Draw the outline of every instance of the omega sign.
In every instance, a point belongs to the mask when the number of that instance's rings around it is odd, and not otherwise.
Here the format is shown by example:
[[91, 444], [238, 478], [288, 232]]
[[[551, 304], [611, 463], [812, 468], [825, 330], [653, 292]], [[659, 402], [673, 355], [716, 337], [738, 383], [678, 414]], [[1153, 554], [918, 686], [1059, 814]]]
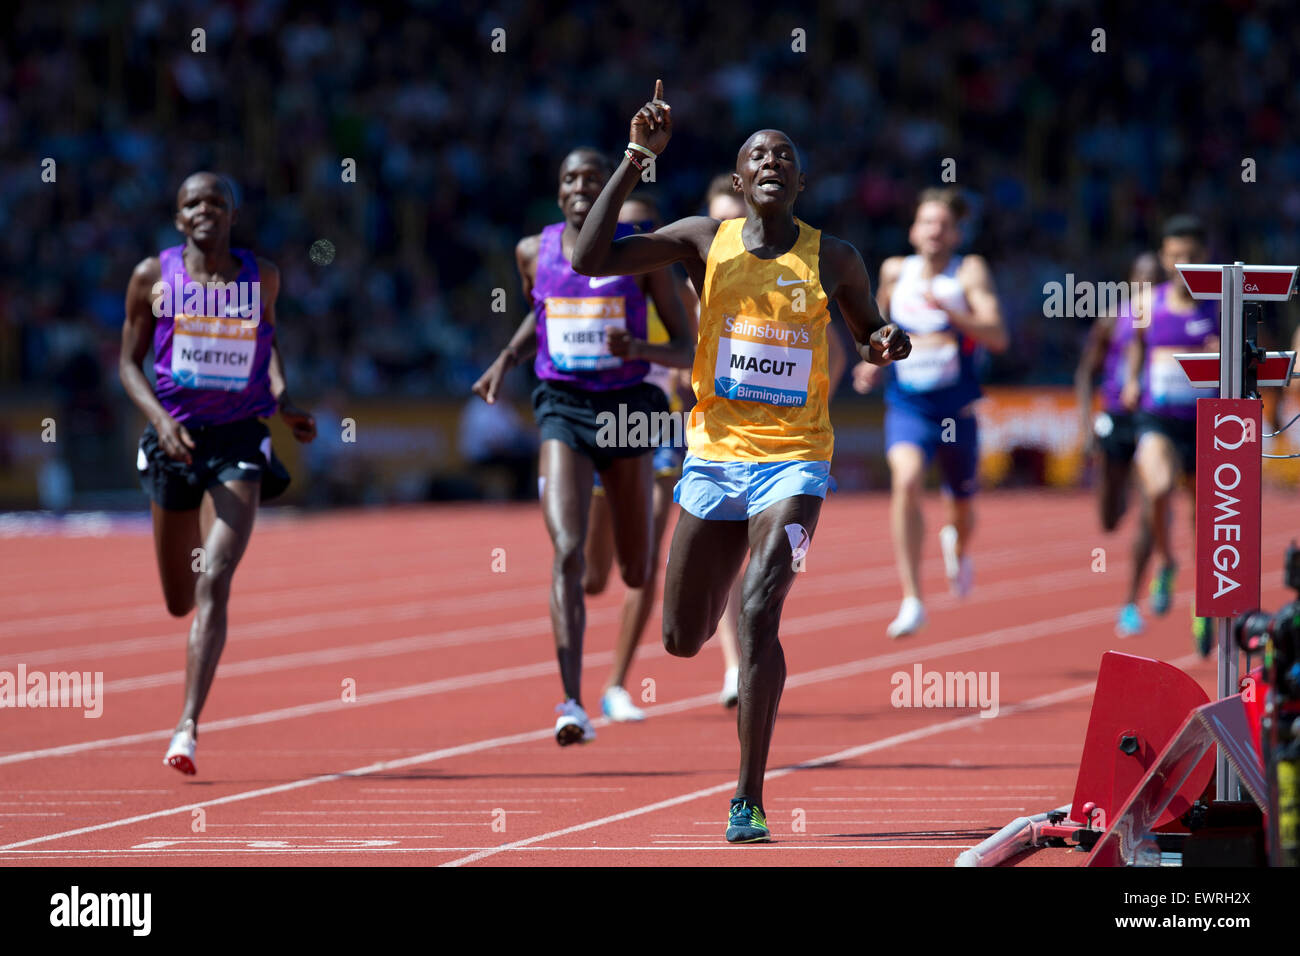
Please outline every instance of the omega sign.
[[1196, 614], [1209, 617], [1229, 617], [1258, 607], [1260, 594], [1261, 456], [1260, 433], [1263, 402], [1247, 399], [1201, 399], [1197, 401], [1196, 478]]

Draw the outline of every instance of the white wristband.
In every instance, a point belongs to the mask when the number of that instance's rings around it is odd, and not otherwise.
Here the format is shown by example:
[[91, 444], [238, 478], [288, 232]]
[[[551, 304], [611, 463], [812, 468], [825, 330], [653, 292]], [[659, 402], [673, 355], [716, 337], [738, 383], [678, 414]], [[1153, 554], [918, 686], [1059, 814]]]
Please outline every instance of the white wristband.
[[657, 154], [648, 148], [632, 142], [629, 142], [627, 148], [637, 151], [651, 158], [657, 158]]

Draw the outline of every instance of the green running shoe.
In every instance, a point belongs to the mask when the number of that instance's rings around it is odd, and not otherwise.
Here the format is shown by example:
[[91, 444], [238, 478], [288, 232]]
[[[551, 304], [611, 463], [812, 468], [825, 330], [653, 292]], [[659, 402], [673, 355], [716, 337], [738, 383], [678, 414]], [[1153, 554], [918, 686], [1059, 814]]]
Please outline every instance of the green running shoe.
[[1194, 645], [1201, 658], [1208, 658], [1213, 650], [1214, 636], [1210, 618], [1204, 617], [1193, 617], [1193, 631]]
[[1173, 585], [1177, 566], [1171, 564], [1163, 567], [1152, 580], [1150, 588], [1150, 606], [1153, 613], [1158, 616], [1166, 614], [1170, 609], [1172, 602]]
[[770, 842], [770, 831], [763, 812], [759, 806], [750, 803], [743, 798], [732, 798], [730, 805], [728, 826], [726, 832], [726, 841], [733, 843], [745, 843]]

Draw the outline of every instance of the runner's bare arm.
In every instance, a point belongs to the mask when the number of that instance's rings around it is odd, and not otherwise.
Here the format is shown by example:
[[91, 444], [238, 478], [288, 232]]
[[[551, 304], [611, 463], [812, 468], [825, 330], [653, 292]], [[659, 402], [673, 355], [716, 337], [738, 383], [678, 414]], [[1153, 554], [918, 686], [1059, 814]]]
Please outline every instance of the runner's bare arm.
[[890, 304], [893, 290], [901, 274], [904, 261], [904, 256], [894, 256], [886, 259], [881, 266], [879, 287], [876, 298], [878, 309], [882, 317], [887, 317], [890, 313]]
[[[536, 327], [536, 318], [534, 310], [530, 308], [506, 347], [512, 367], [530, 359], [535, 355], [537, 346]], [[540, 235], [532, 235], [523, 238], [516, 246], [516, 259], [525, 303], [531, 303], [536, 274], [536, 260], [540, 244]]]
[[872, 294], [870, 279], [860, 255], [853, 245], [823, 233], [821, 244], [822, 279], [829, 296], [837, 303], [853, 337], [862, 360], [873, 365], [883, 365], [905, 358], [911, 351], [911, 342], [906, 333], [896, 325], [884, 322]]
[[155, 428], [161, 448], [173, 459], [189, 463], [195, 444], [185, 427], [175, 421], [158, 400], [143, 370], [143, 364], [153, 343], [156, 321], [153, 309], [154, 296], [160, 293], [161, 267], [158, 257], [149, 257], [136, 266], [128, 283], [119, 366], [119, 377], [128, 396]]
[[[614, 241], [619, 210], [640, 180], [641, 173], [625, 156], [589, 212], [575, 244], [572, 259], [573, 270], [588, 276], [627, 275], [647, 273], [679, 261], [685, 263], [690, 275], [702, 274], [702, 264], [719, 222], [707, 217], [689, 217], [670, 224], [652, 233], [640, 233]], [[631, 122], [630, 141], [650, 150], [658, 156], [666, 147], [672, 131], [671, 107], [663, 101], [663, 82], [657, 80], [654, 98], [638, 110]], [[638, 154], [638, 160], [657, 161]]]
[[[312, 415], [296, 406], [289, 394], [278, 338], [273, 338], [268, 370], [272, 393], [281, 417], [290, 428], [296, 440], [303, 443], [312, 441], [316, 436], [316, 424]], [[278, 268], [270, 261], [259, 257], [258, 262], [262, 293], [261, 320], [276, 326], [275, 307], [280, 286], [280, 274]]]
[[[878, 310], [883, 319], [889, 316], [893, 289], [901, 273], [904, 257], [894, 256], [886, 259], [881, 266], [879, 285], [876, 292], [876, 301]], [[861, 394], [869, 393], [881, 380], [882, 367], [860, 360], [853, 366], [851, 378], [854, 390]]]
[[837, 332], [833, 332], [828, 328], [827, 334], [828, 344], [828, 374], [829, 380], [828, 395], [833, 395], [837, 390], [848, 364], [849, 358], [840, 336]]
[[149, 421], [155, 423], [166, 415], [143, 371], [143, 363], [152, 345], [156, 322], [152, 307], [154, 294], [154, 285], [160, 281], [161, 266], [157, 256], [142, 260], [135, 268], [129, 281], [125, 304], [125, 318], [122, 331], [122, 345], [119, 358], [119, 376], [127, 394]]
[[1096, 320], [1089, 330], [1075, 376], [1075, 385], [1076, 397], [1084, 425], [1089, 427], [1096, 377], [1102, 369], [1106, 353], [1109, 348], [1115, 317], [1103, 315]]
[[[719, 221], [706, 217], [688, 217], [669, 224], [651, 233], [637, 233], [613, 240], [614, 227], [617, 223], [617, 212], [638, 177], [632, 176], [627, 189], [615, 189], [620, 174], [616, 173], [606, 186], [589, 213], [575, 245], [572, 267], [580, 274], [594, 276], [642, 274], [666, 267], [676, 262], [683, 262], [691, 274], [702, 274], [708, 248], [717, 232]], [[608, 228], [601, 222], [603, 202], [607, 208]], [[612, 189], [616, 195], [608, 202]], [[620, 171], [629, 164], [625, 159]]]
[[[474, 384], [471, 390], [489, 404], [494, 404], [505, 374], [513, 368], [524, 363], [535, 355], [537, 344], [535, 311], [531, 308], [520, 323], [508, 344]], [[536, 259], [540, 244], [540, 235], [531, 235], [520, 240], [516, 247], [516, 261], [525, 301], [531, 303], [536, 271]]]
[[936, 302], [932, 303], [946, 311], [953, 324], [960, 331], [994, 353], [1004, 352], [1009, 346], [1009, 337], [1001, 313], [1000, 304], [995, 291], [991, 273], [983, 256], [967, 255], [963, 259], [957, 275], [970, 306], [970, 312], [958, 312]]
[[661, 269], [650, 273], [645, 280], [646, 289], [669, 336], [669, 342], [652, 344], [644, 340], [632, 338], [625, 329], [612, 329], [606, 334], [611, 353], [632, 359], [651, 361], [663, 366], [675, 368], [690, 368], [694, 359], [694, 340], [689, 333], [690, 324], [677, 288], [677, 281], [671, 270]]
[[1141, 393], [1141, 374], [1146, 358], [1147, 347], [1145, 335], [1145, 327], [1135, 324], [1133, 337], [1130, 342], [1124, 359], [1127, 365], [1127, 377], [1121, 393], [1122, 404], [1130, 411], [1135, 411], [1139, 404]]

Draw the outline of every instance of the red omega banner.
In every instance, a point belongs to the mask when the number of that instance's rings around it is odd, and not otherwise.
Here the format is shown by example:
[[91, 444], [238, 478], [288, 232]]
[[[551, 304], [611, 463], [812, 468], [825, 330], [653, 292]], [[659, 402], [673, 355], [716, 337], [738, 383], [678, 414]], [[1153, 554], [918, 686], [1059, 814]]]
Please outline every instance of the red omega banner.
[[1261, 442], [1262, 404], [1261, 400], [1204, 398], [1197, 401], [1196, 461], [1196, 615], [1206, 617], [1230, 617], [1259, 607], [1260, 595], [1261, 503]]

